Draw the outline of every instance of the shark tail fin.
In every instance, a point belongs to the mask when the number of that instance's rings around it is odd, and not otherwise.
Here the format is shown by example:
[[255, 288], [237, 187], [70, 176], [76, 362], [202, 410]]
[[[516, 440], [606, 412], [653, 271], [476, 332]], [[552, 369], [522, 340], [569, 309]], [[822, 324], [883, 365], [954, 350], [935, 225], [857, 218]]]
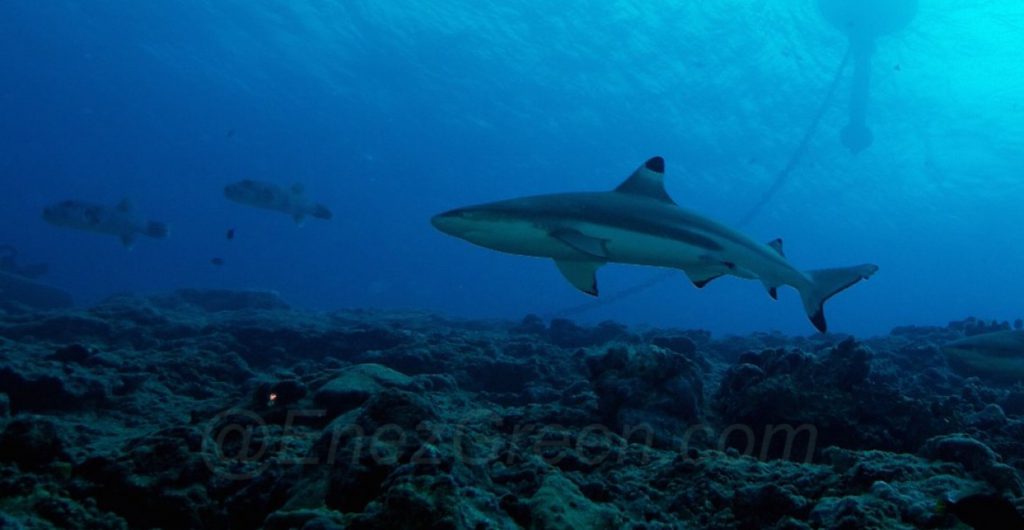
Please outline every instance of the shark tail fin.
[[313, 213], [312, 215], [317, 218], [327, 220], [332, 218], [333, 216], [332, 212], [325, 206], [321, 204], [315, 204], [314, 207]]
[[145, 230], [145, 234], [150, 237], [160, 239], [166, 238], [169, 233], [169, 228], [165, 223], [152, 221], [148, 223]]
[[868, 278], [878, 270], [878, 266], [871, 264], [865, 264], [857, 266], [807, 271], [805, 273], [811, 281], [799, 290], [805, 310], [813, 325], [822, 333], [828, 330], [823, 308], [824, 304], [829, 298], [862, 280]]

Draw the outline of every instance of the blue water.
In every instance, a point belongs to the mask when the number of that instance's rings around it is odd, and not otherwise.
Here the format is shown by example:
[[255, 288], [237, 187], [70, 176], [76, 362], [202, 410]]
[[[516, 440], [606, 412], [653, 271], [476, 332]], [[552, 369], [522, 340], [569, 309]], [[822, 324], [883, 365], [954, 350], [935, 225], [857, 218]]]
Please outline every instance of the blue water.
[[[429, 216], [453, 207], [528, 194], [611, 189], [650, 155], [666, 157], [668, 191], [681, 205], [734, 224], [757, 202], [796, 148], [847, 49], [847, 37], [823, 20], [812, 1], [748, 2], [523, 0], [255, 1], [6, 0], [0, 7], [0, 240], [18, 247], [24, 260], [50, 262], [49, 283], [66, 288], [84, 305], [118, 292], [157, 292], [184, 286], [273, 289], [303, 308], [422, 308], [473, 317], [551, 315], [589, 300], [566, 283], [549, 261], [498, 254], [446, 236], [430, 226]], [[873, 262], [882, 268], [875, 277], [837, 296], [827, 307], [831, 330], [879, 334], [899, 324], [940, 324], [970, 315], [1007, 320], [1024, 315], [1024, 254], [1020, 241], [1024, 222], [1024, 4], [1018, 0], [923, 0], [908, 29], [879, 39], [873, 59], [868, 122], [876, 138], [871, 148], [854, 156], [838, 140], [847, 115], [850, 69], [787, 184], [744, 229], [757, 239], [784, 238], [789, 259], [805, 268]], [[575, 318], [741, 332], [755, 330], [811, 333], [795, 291], [785, 289], [773, 303], [758, 282], [723, 278], [699, 292], [680, 274], [636, 295], [576, 314]], [[144, 240], [128, 251], [114, 238], [50, 227], [40, 217], [44, 205], [69, 198], [113, 204], [128, 196], [147, 217], [171, 224], [169, 240]], [[304, 184], [309, 196], [332, 207], [336, 218], [297, 226], [289, 217], [229, 203], [222, 186], [242, 178]], [[598, 273], [603, 293], [614, 294], [660, 274], [656, 269], [611, 265]]]

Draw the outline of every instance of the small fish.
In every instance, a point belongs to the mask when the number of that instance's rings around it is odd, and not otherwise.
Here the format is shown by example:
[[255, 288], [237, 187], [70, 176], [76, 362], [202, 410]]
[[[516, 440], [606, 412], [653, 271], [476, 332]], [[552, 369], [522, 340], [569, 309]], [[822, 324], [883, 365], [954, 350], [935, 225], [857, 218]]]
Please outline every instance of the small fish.
[[962, 522], [976, 530], [1019, 530], [1024, 529], [1024, 519], [1013, 504], [1005, 497], [997, 495], [976, 493], [957, 499], [949, 498], [939, 502], [940, 510], [953, 514]]
[[225, 261], [221, 258], [219, 257], [215, 257], [210, 260], [211, 265], [218, 266], [218, 267], [224, 265]]
[[235, 236], [235, 228], [231, 228], [227, 230], [226, 234], [226, 238], [229, 240], [233, 240]]
[[305, 196], [302, 185], [296, 184], [289, 189], [285, 189], [274, 184], [247, 179], [225, 186], [224, 193], [228, 199], [241, 204], [285, 213], [292, 216], [296, 223], [301, 224], [307, 215], [326, 220], [332, 218], [332, 213], [327, 207], [321, 204], [310, 202]]
[[165, 222], [145, 221], [137, 215], [130, 201], [126, 199], [114, 207], [74, 200], [68, 200], [48, 206], [43, 210], [43, 218], [51, 225], [85, 231], [116, 236], [120, 238], [124, 246], [131, 247], [139, 234], [153, 238], [162, 239], [167, 237], [169, 230]]

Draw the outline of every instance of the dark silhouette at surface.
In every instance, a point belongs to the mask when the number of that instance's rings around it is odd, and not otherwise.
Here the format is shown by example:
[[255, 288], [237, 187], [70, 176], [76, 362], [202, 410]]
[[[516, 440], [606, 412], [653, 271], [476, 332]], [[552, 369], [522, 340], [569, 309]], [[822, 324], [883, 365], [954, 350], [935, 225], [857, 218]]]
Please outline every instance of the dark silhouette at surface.
[[867, 124], [867, 108], [870, 95], [871, 58], [875, 49], [875, 41], [877, 37], [893, 33], [906, 27], [917, 13], [917, 0], [819, 0], [818, 5], [823, 17], [832, 25], [848, 37], [854, 64], [854, 70], [851, 91], [848, 123], [841, 132], [841, 141], [852, 153], [857, 154], [868, 148], [873, 142], [873, 134]]

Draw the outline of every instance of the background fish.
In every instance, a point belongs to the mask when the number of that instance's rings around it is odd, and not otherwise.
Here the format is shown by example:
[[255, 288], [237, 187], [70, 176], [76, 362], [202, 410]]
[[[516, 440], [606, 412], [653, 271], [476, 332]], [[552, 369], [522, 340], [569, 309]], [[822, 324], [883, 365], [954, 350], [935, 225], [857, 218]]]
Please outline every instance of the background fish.
[[153, 221], [144, 221], [136, 214], [130, 201], [124, 200], [114, 207], [74, 200], [67, 200], [44, 208], [43, 217], [50, 225], [116, 236], [120, 238], [123, 244], [129, 247], [133, 245], [139, 234], [158, 239], [166, 238], [169, 231], [165, 223]]
[[306, 215], [310, 215], [316, 218], [327, 220], [332, 218], [332, 213], [326, 206], [308, 201], [305, 196], [302, 186], [297, 184], [288, 189], [283, 188], [274, 184], [247, 179], [225, 186], [224, 193], [228, 199], [241, 204], [285, 213], [292, 216], [297, 223], [302, 223]]

